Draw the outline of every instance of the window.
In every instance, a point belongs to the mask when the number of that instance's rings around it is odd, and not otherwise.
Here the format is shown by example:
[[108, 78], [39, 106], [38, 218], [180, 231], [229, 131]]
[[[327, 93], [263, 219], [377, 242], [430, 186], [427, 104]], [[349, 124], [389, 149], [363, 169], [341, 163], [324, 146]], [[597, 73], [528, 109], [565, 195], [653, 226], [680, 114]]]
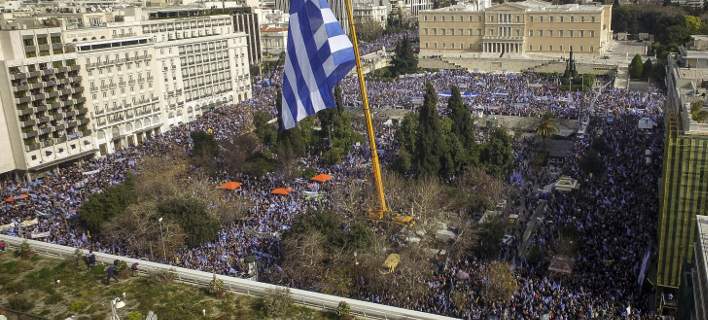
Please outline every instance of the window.
[[595, 20], [595, 17], [593, 17], [595, 16], [591, 17], [591, 22], [593, 22], [594, 24]]
[[560, 21], [561, 23], [564, 22], [564, 16], [560, 16], [559, 19], [560, 17]]
[[559, 37], [564, 37], [564, 30], [559, 30]]
[[529, 37], [533, 37], [533, 30], [529, 30]]
[[516, 16], [516, 22], [519, 23], [520, 21], [520, 16]]
[[553, 46], [551, 45], [549, 45], [549, 51], [553, 51]]
[[584, 37], [584, 32], [585, 31], [581, 30], [579, 32], [579, 37], [582, 37], [580, 38]]
[[574, 16], [571, 16], [570, 19], [571, 22], [574, 22]]
[[554, 17], [552, 16], [550, 16], [549, 19], [550, 22], [554, 22]]
[[592, 45], [590, 48], [590, 52], [594, 52], [594, 48]]
[[532, 16], [530, 16], [530, 22], [534, 22], [534, 17]]
[[574, 30], [569, 30], [569, 37], [572, 37], [570, 38], [574, 37]]

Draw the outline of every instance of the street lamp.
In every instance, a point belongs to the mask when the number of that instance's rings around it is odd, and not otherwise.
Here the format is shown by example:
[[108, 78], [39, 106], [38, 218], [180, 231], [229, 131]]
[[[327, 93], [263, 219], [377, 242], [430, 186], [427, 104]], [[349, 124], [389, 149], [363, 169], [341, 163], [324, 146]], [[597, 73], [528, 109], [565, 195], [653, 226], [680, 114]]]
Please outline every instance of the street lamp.
[[162, 225], [163, 217], [161, 217], [158, 219], [160, 231], [161, 243], [163, 254], [163, 258], [166, 262], [166, 254], [164, 238], [162, 229]]
[[120, 298], [117, 297], [112, 300], [111, 301], [111, 320], [120, 320], [120, 318], [118, 314], [118, 309], [125, 307], [125, 302], [120, 299]]

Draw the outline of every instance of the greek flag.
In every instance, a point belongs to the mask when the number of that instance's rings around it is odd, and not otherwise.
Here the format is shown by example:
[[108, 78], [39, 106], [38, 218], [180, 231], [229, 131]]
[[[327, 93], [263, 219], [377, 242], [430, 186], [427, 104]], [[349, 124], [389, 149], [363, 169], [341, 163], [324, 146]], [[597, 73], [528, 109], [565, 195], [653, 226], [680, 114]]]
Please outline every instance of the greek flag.
[[290, 4], [290, 13], [286, 57], [282, 90], [282, 106], [279, 112], [283, 128], [288, 129], [294, 128], [297, 122], [325, 108], [335, 107], [335, 101], [333, 97], [333, 89], [340, 80], [348, 73], [355, 64], [354, 53], [352, 43], [345, 34], [326, 0], [292, 0]]

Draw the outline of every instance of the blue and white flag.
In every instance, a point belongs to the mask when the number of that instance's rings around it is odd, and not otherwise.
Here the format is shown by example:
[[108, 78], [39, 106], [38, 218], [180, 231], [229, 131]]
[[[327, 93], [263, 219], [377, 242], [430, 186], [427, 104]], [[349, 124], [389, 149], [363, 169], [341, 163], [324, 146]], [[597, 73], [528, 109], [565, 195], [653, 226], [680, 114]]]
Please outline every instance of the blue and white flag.
[[337, 83], [350, 71], [355, 64], [353, 45], [345, 34], [326, 0], [292, 0], [290, 6], [290, 12], [287, 47], [282, 92], [282, 107], [279, 111], [284, 129], [294, 128], [297, 122], [323, 109], [335, 107], [335, 101], [333, 95], [333, 90]]

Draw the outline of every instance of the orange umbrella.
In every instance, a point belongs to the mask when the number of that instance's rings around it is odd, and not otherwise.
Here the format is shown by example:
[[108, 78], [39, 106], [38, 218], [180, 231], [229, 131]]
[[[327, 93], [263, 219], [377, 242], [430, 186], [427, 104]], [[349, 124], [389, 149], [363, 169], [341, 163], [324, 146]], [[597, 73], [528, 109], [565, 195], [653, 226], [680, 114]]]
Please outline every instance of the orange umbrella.
[[229, 181], [227, 182], [226, 182], [217, 187], [217, 189], [221, 189], [231, 191], [233, 191], [241, 188], [241, 183], [239, 182], [233, 181]]
[[282, 187], [278, 188], [273, 189], [271, 193], [274, 195], [282, 195], [284, 196], [289, 194], [292, 190], [291, 188], [287, 187], [288, 188]]
[[317, 181], [315, 182], [323, 183], [329, 181], [333, 178], [331, 175], [323, 173], [321, 173], [311, 178], [312, 181]]
[[7, 196], [9, 197], [4, 198], [4, 201], [7, 203], [14, 203], [15, 201], [15, 199], [11, 196]]

